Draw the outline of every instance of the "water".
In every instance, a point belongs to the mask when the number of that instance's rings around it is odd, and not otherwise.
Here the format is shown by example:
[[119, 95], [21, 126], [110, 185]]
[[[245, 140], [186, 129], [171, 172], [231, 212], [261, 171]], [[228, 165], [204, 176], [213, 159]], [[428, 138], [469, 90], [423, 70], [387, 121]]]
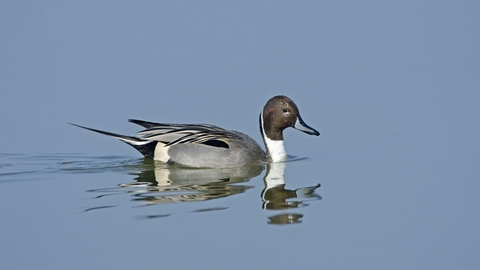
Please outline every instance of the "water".
[[[452, 168], [435, 171], [430, 166], [439, 161], [423, 162], [424, 169], [389, 163], [374, 156], [355, 162], [356, 156], [343, 159], [349, 166], [328, 169], [318, 159], [294, 159], [286, 163], [259, 165], [238, 169], [189, 169], [126, 156], [44, 155], [12, 155], [2, 154], [0, 182], [2, 187], [2, 240], [9, 245], [3, 263], [15, 268], [55, 268], [68, 266], [79, 269], [104, 267], [115, 268], [147, 267], [184, 268], [202, 267], [222, 268], [234, 263], [234, 268], [246, 268], [261, 264], [270, 267], [291, 268], [324, 265], [339, 267], [355, 267], [352, 263], [379, 267], [395, 264], [400, 268], [421, 265], [427, 267], [462, 264], [461, 257], [475, 263], [479, 237], [475, 233], [478, 222], [476, 178], [452, 177]], [[18, 260], [15, 255], [21, 253], [27, 254], [28, 260]], [[342, 259], [345, 254], [352, 256], [349, 260]], [[329, 164], [340, 164], [334, 160]], [[451, 257], [440, 257], [448, 253]]]
[[[126, 1], [112, 3], [43, 1], [34, 4], [3, 0], [0, 10], [0, 77], [2, 88], [0, 92], [0, 269], [309, 269], [477, 269], [480, 262], [480, 210], [480, 140], [480, 91], [480, 47], [478, 3], [376, 2], [347, 3], [299, 2], [224, 3], [216, 2], [164, 2], [139, 4]], [[272, 165], [264, 164], [233, 170], [201, 170], [161, 164], [143, 159], [134, 149], [114, 139], [68, 125], [72, 123], [133, 136], [138, 127], [125, 121], [129, 118], [178, 123], [208, 123], [244, 132], [261, 143], [257, 117], [266, 100], [281, 93], [295, 100], [306, 123], [321, 132], [321, 137], [309, 136], [290, 128], [284, 133], [289, 162]]]
[[[19, 261], [12, 256], [6, 256], [4, 262], [11, 266], [26, 268], [38, 266], [55, 268], [59, 265], [73, 265], [79, 268], [99, 267], [103, 264], [96, 260], [77, 257], [78, 253], [103, 256], [108, 267], [132, 267], [138, 264], [134, 257], [149, 257], [156, 261], [162, 257], [162, 267], [194, 266], [198, 263], [191, 260], [179, 263], [177, 252], [194, 253], [186, 257], [196, 257], [210, 247], [212, 252], [227, 252], [230, 245], [243, 245], [235, 242], [239, 240], [254, 244], [258, 235], [247, 232], [256, 227], [275, 226], [294, 226], [308, 219], [303, 209], [311, 204], [320, 202], [319, 186], [303, 187], [298, 184], [285, 186], [284, 172], [287, 166], [292, 166], [303, 161], [293, 159], [286, 163], [253, 165], [248, 167], [228, 169], [196, 169], [167, 165], [147, 160], [118, 156], [93, 157], [80, 155], [42, 155], [34, 156], [1, 154], [2, 175], [3, 213], [10, 213], [3, 223], [2, 239], [11, 244], [9, 251], [13, 253], [21, 251], [29, 254], [29, 261]], [[132, 253], [126, 261], [118, 260], [118, 252]], [[111, 255], [119, 263], [106, 262]], [[270, 172], [265, 176], [265, 166]], [[236, 234], [244, 235], [237, 239]]]

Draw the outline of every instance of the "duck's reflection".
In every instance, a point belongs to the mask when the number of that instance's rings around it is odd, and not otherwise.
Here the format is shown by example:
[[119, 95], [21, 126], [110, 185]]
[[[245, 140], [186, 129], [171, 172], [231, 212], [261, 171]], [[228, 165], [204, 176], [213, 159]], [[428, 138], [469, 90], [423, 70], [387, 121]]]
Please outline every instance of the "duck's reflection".
[[[290, 224], [301, 223], [302, 214], [291, 212], [293, 210], [307, 205], [306, 201], [318, 200], [322, 198], [314, 192], [320, 185], [290, 190], [285, 188], [285, 181], [284, 174], [287, 164], [286, 162], [265, 164], [258, 164], [237, 168], [215, 169], [198, 169], [148, 161], [144, 161], [139, 164], [131, 164], [124, 168], [134, 177], [132, 182], [120, 184], [116, 187], [89, 190], [89, 192], [102, 193], [97, 198], [120, 194], [130, 194], [133, 201], [139, 202], [143, 205], [154, 205], [189, 202], [197, 202], [228, 197], [237, 194], [241, 194], [254, 187], [245, 184], [258, 175], [267, 167], [266, 173], [264, 177], [264, 188], [261, 194], [262, 200], [262, 208], [268, 210], [282, 210], [290, 212], [278, 214], [269, 217], [268, 224]], [[190, 211], [193, 213], [224, 210], [229, 207], [219, 206], [208, 208], [203, 208]], [[170, 216], [172, 214], [154, 214], [138, 217], [142, 219], [150, 219]], [[89, 211], [114, 207], [114, 205], [102, 205], [89, 208], [85, 211]]]
[[303, 222], [299, 219], [303, 217], [304, 216], [302, 214], [288, 213], [285, 214], [281, 214], [268, 217], [269, 220], [267, 224], [276, 225], [295, 224]]
[[240, 185], [231, 185], [237, 183], [243, 183], [247, 182], [252, 178], [259, 175], [263, 171], [264, 167], [260, 165], [252, 165], [238, 168], [214, 169], [198, 169], [173, 166], [163, 166], [157, 167], [152, 170], [146, 170], [138, 173], [134, 183], [130, 183], [122, 184], [121, 187], [128, 188], [138, 188], [133, 200], [142, 202], [147, 205], [186, 202], [195, 202], [221, 198], [245, 192], [254, 186]]
[[[296, 189], [294, 190], [285, 189], [285, 183], [284, 174], [286, 167], [286, 162], [273, 163], [267, 164], [267, 172], [264, 178], [265, 187], [262, 193], [263, 205], [263, 209], [274, 210], [284, 210], [302, 207], [309, 205], [304, 202], [306, 201], [311, 200], [318, 200], [322, 197], [314, 192], [320, 185]], [[292, 213], [286, 213], [269, 217], [269, 224], [290, 224], [301, 223], [301, 219], [304, 215]]]

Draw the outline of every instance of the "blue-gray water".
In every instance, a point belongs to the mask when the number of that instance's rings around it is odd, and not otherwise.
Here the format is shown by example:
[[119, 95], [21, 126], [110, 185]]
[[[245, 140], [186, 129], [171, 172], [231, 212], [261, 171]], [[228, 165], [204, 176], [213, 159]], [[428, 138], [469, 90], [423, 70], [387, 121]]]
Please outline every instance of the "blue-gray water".
[[[259, 269], [478, 269], [480, 249], [480, 180], [480, 37], [479, 2], [344, 2], [214, 1], [130, 2], [126, 1], [36, 2], [2, 1], [0, 8], [0, 129], [0, 269]], [[321, 132], [321, 137], [309, 136], [292, 129], [285, 132], [287, 153], [295, 157], [286, 163], [233, 170], [195, 170], [145, 161], [134, 149], [116, 140], [68, 125], [69, 122], [133, 136], [139, 129], [125, 120], [133, 118], [162, 122], [209, 123], [244, 132], [261, 142], [257, 118], [264, 103], [276, 94], [285, 94], [295, 100], [306, 123]], [[283, 173], [284, 187], [277, 179]]]

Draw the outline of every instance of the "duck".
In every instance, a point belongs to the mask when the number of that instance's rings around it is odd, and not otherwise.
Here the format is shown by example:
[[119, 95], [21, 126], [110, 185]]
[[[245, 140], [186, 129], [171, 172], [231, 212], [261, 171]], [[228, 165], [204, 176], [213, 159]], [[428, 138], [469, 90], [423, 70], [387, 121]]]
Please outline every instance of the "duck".
[[268, 163], [285, 161], [287, 157], [284, 146], [283, 130], [291, 127], [309, 135], [320, 136], [319, 132], [305, 123], [300, 115], [297, 105], [289, 98], [283, 95], [277, 95], [268, 100], [259, 116], [260, 131], [265, 145], [265, 152], [256, 141], [246, 134], [232, 130], [227, 130], [211, 124], [184, 124], [158, 123], [133, 119], [128, 119], [129, 122], [142, 126], [144, 129], [138, 132], [137, 136], [127, 136], [91, 128], [71, 123], [71, 125], [112, 137], [124, 142], [138, 150], [145, 158], [172, 164], [178, 164], [190, 167], [207, 168], [227, 168], [240, 167], [257, 162], [263, 162]]

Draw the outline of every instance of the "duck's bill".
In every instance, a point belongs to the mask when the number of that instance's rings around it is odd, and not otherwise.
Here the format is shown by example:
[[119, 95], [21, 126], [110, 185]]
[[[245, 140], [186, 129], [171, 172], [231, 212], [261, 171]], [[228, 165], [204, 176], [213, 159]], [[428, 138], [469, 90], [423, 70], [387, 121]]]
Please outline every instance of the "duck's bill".
[[318, 131], [312, 128], [305, 123], [300, 116], [297, 119], [297, 120], [293, 127], [298, 130], [299, 130], [310, 135], [314, 135], [319, 136], [320, 134]]

